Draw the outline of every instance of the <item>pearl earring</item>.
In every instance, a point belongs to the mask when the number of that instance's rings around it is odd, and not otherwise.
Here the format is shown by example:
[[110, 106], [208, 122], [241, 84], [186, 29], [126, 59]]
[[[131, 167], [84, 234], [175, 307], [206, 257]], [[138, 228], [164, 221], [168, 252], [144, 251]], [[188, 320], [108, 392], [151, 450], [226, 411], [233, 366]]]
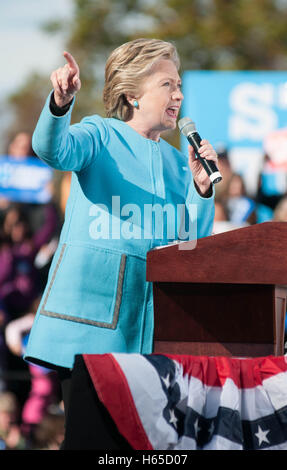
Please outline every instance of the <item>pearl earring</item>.
[[139, 108], [139, 104], [137, 100], [134, 100], [133, 104], [135, 108], [139, 109], [137, 108]]

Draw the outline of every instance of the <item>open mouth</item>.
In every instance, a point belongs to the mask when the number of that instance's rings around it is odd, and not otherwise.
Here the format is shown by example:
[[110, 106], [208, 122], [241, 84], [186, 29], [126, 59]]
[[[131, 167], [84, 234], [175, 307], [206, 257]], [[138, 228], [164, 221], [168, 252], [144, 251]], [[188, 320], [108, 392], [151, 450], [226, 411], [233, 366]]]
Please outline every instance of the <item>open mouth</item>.
[[169, 116], [175, 119], [177, 118], [178, 111], [178, 107], [171, 107], [167, 108], [167, 111], [166, 111]]

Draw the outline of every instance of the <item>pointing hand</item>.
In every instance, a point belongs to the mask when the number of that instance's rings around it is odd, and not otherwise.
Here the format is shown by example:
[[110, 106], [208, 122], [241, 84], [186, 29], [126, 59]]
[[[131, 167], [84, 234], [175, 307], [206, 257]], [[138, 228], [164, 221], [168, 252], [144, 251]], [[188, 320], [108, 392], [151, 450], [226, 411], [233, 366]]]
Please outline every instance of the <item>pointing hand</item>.
[[65, 51], [63, 54], [67, 62], [65, 65], [52, 72], [51, 77], [50, 77], [53, 85], [54, 91], [54, 97], [56, 104], [60, 107], [62, 107], [69, 103], [75, 95], [81, 88], [81, 82], [79, 77], [80, 73], [79, 67], [73, 56], [69, 53]]

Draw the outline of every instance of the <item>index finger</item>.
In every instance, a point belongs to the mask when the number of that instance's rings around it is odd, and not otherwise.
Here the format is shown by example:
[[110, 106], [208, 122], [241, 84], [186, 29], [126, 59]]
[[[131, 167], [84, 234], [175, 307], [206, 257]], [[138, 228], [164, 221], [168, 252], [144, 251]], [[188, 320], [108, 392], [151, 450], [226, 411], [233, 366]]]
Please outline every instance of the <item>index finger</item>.
[[70, 68], [77, 73], [79, 73], [79, 67], [76, 61], [73, 56], [69, 52], [65, 51], [64, 50], [63, 55], [67, 61]]

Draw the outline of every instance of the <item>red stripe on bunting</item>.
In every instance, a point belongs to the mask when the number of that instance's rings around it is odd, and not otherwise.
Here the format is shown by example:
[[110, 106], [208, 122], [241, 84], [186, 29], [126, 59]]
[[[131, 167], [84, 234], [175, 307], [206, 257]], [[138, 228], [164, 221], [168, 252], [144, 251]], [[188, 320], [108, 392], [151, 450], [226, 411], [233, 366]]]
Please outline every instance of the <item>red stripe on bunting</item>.
[[227, 378], [230, 378], [238, 388], [252, 388], [262, 384], [263, 380], [267, 379], [280, 373], [287, 371], [287, 358], [284, 356], [272, 356], [242, 359], [244, 358], [215, 357], [165, 354], [166, 356], [179, 363], [183, 366], [183, 373], [196, 378], [206, 385], [210, 386], [219, 387], [223, 386]]
[[120, 366], [111, 354], [96, 355], [84, 354], [83, 358], [95, 388], [100, 400], [105, 406], [109, 412], [113, 420], [116, 424], [120, 433], [129, 443], [134, 449], [149, 450], [154, 450], [146, 434], [138, 415], [130, 389], [124, 374]]

